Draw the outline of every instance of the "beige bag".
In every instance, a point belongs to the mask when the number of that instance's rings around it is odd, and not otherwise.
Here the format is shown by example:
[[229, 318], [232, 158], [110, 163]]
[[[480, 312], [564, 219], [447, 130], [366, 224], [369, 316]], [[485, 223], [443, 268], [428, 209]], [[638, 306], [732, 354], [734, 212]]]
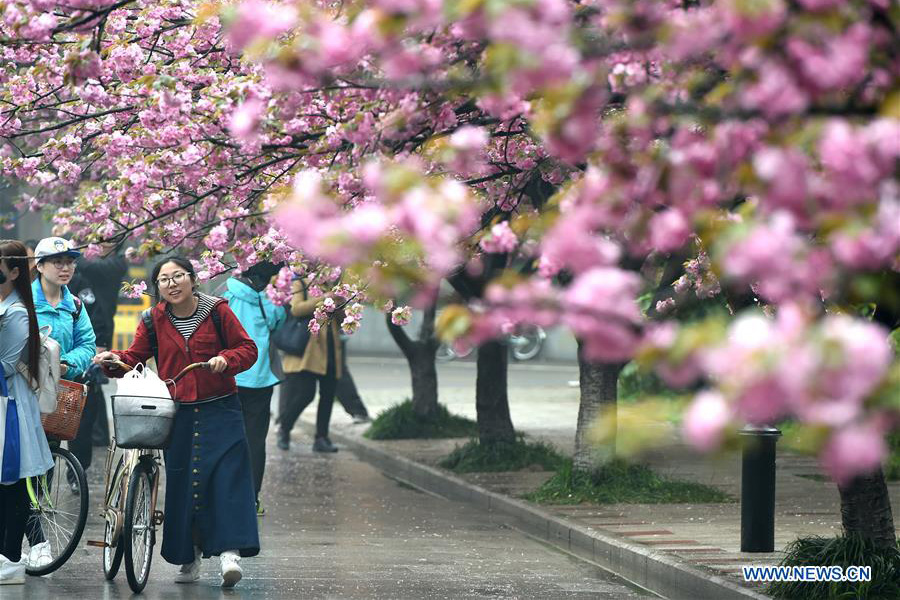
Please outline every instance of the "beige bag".
[[27, 364], [20, 360], [16, 368], [33, 389], [37, 397], [40, 413], [45, 414], [53, 413], [57, 407], [59, 390], [58, 385], [60, 378], [60, 363], [61, 347], [57, 341], [50, 337], [51, 327], [47, 325], [39, 328], [40, 340], [39, 363], [39, 379], [37, 385], [32, 381]]

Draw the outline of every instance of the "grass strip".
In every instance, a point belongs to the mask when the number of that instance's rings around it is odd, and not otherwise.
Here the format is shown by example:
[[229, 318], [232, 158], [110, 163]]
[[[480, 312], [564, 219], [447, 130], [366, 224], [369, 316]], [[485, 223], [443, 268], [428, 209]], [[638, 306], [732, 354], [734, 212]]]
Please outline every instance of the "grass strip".
[[776, 582], [769, 585], [767, 591], [773, 598], [797, 600], [835, 600], [849, 598], [875, 600], [900, 599], [900, 543], [892, 548], [876, 548], [872, 542], [855, 535], [829, 538], [821, 537], [799, 538], [786, 547], [786, 556], [779, 565], [788, 567], [799, 566], [842, 566], [845, 572], [848, 566], [868, 566], [872, 567], [871, 580], [867, 582], [811, 582]]
[[544, 442], [530, 442], [525, 440], [524, 436], [519, 436], [515, 442], [483, 445], [476, 440], [472, 440], [466, 444], [457, 448], [438, 464], [442, 467], [458, 473], [516, 471], [524, 469], [554, 471], [561, 467], [566, 459], [551, 445]]
[[439, 404], [437, 413], [431, 418], [423, 419], [414, 412], [411, 400], [408, 399], [390, 407], [378, 415], [364, 434], [364, 437], [375, 440], [420, 439], [470, 437], [477, 434], [477, 423], [467, 418], [451, 414], [444, 405]]
[[577, 504], [582, 503], [605, 504], [623, 503], [634, 504], [711, 503], [735, 502], [734, 498], [718, 489], [698, 483], [661, 477], [645, 465], [631, 463], [617, 458], [592, 474], [574, 469], [572, 461], [567, 459], [557, 473], [534, 492], [525, 496], [527, 500], [542, 504]]

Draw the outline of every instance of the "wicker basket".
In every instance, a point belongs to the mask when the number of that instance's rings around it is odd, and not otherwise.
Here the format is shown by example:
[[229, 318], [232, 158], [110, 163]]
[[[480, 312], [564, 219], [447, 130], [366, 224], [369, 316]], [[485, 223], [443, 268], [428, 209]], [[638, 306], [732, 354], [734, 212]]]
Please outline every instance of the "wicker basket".
[[52, 413], [40, 415], [44, 430], [48, 438], [64, 441], [72, 440], [76, 437], [86, 400], [86, 385], [71, 381], [60, 379], [58, 383], [58, 402], [56, 410]]

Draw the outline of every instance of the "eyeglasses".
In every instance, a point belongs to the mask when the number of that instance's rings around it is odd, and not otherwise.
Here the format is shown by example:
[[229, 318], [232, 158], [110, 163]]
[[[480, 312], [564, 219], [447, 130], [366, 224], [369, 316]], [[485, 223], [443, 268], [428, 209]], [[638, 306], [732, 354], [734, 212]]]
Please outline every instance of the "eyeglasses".
[[157, 281], [157, 285], [160, 287], [167, 287], [171, 284], [179, 285], [184, 280], [188, 273], [184, 272], [179, 272], [174, 274], [170, 277], [160, 277]]
[[57, 269], [74, 268], [76, 263], [74, 259], [68, 258], [55, 258], [46, 260], [51, 264]]

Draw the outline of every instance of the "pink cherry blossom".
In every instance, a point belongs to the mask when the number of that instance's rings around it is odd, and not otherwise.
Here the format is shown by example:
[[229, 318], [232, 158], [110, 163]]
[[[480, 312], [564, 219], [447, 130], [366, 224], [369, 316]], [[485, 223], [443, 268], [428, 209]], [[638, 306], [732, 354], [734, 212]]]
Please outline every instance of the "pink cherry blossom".
[[672, 252], [682, 247], [688, 239], [691, 230], [689, 224], [683, 214], [678, 209], [671, 209], [656, 214], [652, 217], [649, 225], [650, 229], [650, 243], [654, 249], [664, 253]]
[[408, 324], [411, 318], [411, 308], [408, 306], [396, 307], [391, 313], [391, 320], [394, 325], [403, 326]]
[[238, 4], [234, 20], [234, 25], [228, 29], [228, 40], [236, 49], [242, 49], [255, 40], [273, 38], [278, 36], [290, 30], [297, 21], [297, 16], [292, 7], [285, 4], [260, 0], [245, 0]]
[[[848, 303], [882, 308], [891, 302], [880, 282], [898, 268], [900, 195], [896, 177], [900, 126], [891, 111], [896, 55], [886, 0], [723, 0], [718, 2], [590, 1], [577, 7], [568, 0], [484, 3], [390, 0], [357, 3], [240, 1], [229, 5], [188, 0], [120, 4], [112, 0], [8, 0], [0, 20], [0, 176], [16, 182], [15, 210], [44, 210], [55, 229], [89, 248], [111, 238], [126, 245], [132, 261], [176, 250], [191, 256], [203, 277], [244, 270], [262, 258], [287, 264], [268, 291], [280, 303], [289, 302], [293, 277], [304, 277], [314, 298], [330, 296], [345, 307], [341, 328], [350, 333], [360, 325], [354, 304], [400, 297], [416, 307], [431, 303], [442, 278], [452, 274], [479, 279], [478, 292], [466, 300], [472, 323], [459, 345], [494, 339], [524, 323], [566, 327], [584, 342], [586, 360], [644, 360], [672, 385], [698, 385], [723, 399], [734, 422], [792, 417], [822, 429], [824, 439], [861, 426], [880, 436], [899, 418], [884, 399], [897, 358], [884, 350], [888, 333], [847, 310]], [[635, 300], [655, 298], [672, 319], [669, 341], [657, 339]], [[679, 320], [697, 304], [722, 306], [721, 315]], [[321, 302], [311, 328], [317, 331], [333, 316]], [[716, 424], [696, 434], [699, 440], [715, 440]], [[747, 303], [761, 305], [752, 316], [740, 308]]]
[[228, 243], [228, 230], [224, 224], [220, 224], [211, 229], [207, 237], [207, 246], [211, 249], [220, 251], [225, 249]]
[[695, 397], [684, 416], [683, 432], [687, 441], [699, 449], [706, 451], [711, 450], [719, 446], [723, 438], [724, 430], [732, 420], [728, 404], [722, 396], [714, 392], [703, 392]]
[[493, 253], [508, 253], [514, 251], [518, 243], [518, 238], [511, 229], [507, 221], [503, 221], [492, 226], [488, 234], [479, 242], [479, 246], [486, 252]]
[[868, 473], [881, 466], [881, 462], [887, 454], [887, 447], [883, 438], [883, 430], [872, 423], [865, 423], [844, 428], [833, 435], [824, 448], [822, 455], [822, 464], [834, 480], [840, 484], [846, 484], [856, 475]]
[[129, 298], [139, 298], [146, 293], [147, 285], [145, 281], [141, 281], [135, 284], [131, 284], [127, 283], [123, 284], [123, 295]]
[[635, 300], [641, 282], [635, 274], [609, 267], [591, 269], [578, 276], [564, 295], [564, 302], [573, 309], [572, 313], [565, 316], [564, 320], [578, 336], [584, 338], [586, 354], [593, 360], [614, 361], [622, 359], [633, 354], [639, 342], [639, 334], [635, 327], [641, 320], [640, 311]]
[[251, 98], [243, 103], [232, 113], [229, 123], [229, 131], [236, 138], [244, 140], [252, 139], [255, 135], [264, 109], [264, 105], [262, 101], [255, 98]]

